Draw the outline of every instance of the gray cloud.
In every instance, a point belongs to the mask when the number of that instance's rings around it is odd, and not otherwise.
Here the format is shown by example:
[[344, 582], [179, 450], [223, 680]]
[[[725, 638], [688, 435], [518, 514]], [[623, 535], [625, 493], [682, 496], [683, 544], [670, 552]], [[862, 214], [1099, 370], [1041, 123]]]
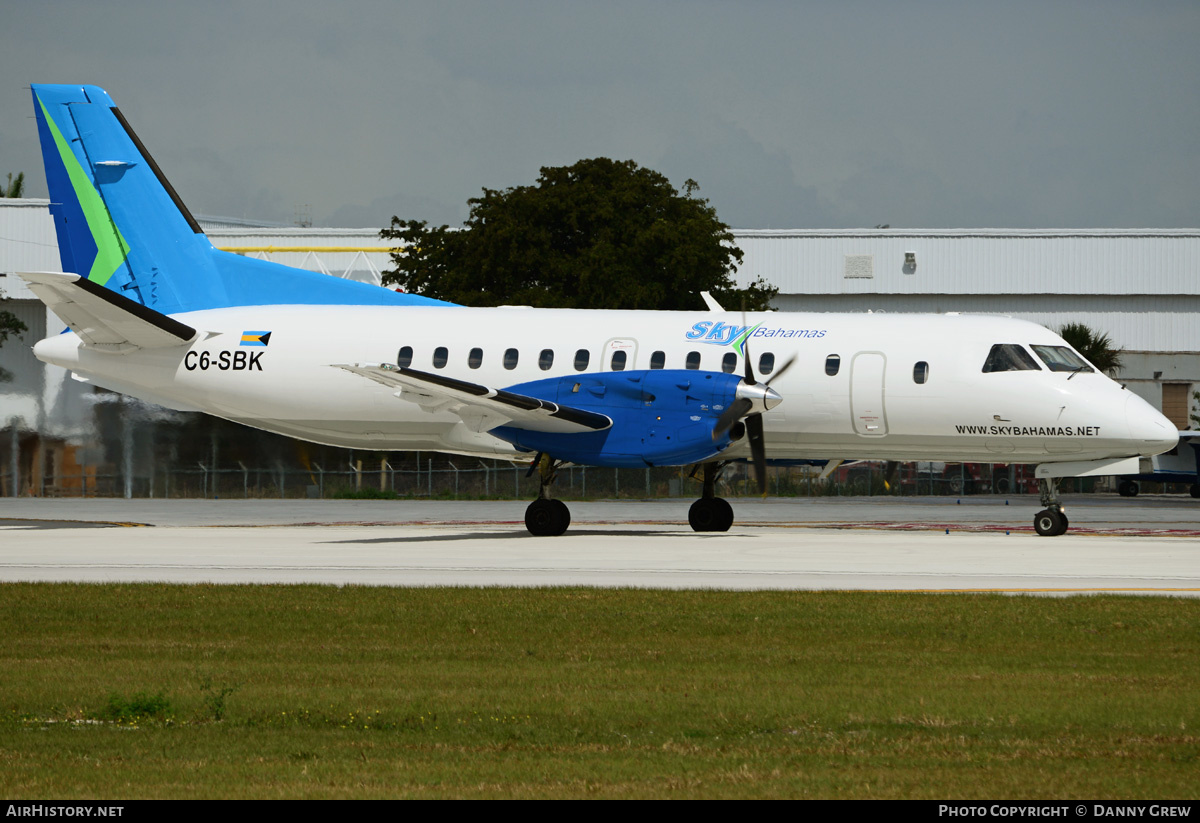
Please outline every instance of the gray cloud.
[[1200, 6], [1190, 2], [1139, 4], [1096, 2], [974, 4], [864, 0], [840, 4], [775, 2], [394, 2], [293, 0], [285, 4], [0, 0], [9, 37], [0, 64], [0, 172], [25, 170], [32, 195], [45, 192], [26, 82], [86, 82], [106, 86], [194, 211], [290, 222], [297, 206], [309, 203], [317, 224], [387, 219], [393, 209], [436, 222], [458, 222], [479, 190], [531, 183], [541, 167], [597, 156], [631, 159], [667, 174], [677, 186], [694, 177], [727, 223], [741, 227], [868, 226], [1197, 226], [1200, 209], [1200, 68]]

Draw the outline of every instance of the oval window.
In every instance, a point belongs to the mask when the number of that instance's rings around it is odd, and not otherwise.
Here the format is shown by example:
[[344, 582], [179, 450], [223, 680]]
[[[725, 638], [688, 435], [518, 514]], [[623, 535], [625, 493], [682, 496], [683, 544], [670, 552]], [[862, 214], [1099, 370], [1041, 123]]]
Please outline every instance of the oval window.
[[700, 352], [696, 351], [692, 351], [687, 354], [685, 364], [686, 369], [694, 370], [699, 369], [701, 360]]
[[518, 349], [510, 348], [505, 351], [503, 359], [503, 365], [505, 369], [510, 370], [515, 369], [517, 365], [519, 357]]
[[737, 363], [737, 355], [733, 352], [727, 352], [722, 359], [722, 372], [727, 373], [732, 373], [735, 371]]
[[548, 370], [553, 366], [554, 354], [553, 350], [545, 349], [540, 352], [538, 363], [540, 370]]
[[625, 369], [627, 361], [627, 352], [623, 350], [618, 350], [613, 352], [610, 365], [612, 371], [622, 371]]
[[483, 352], [482, 348], [477, 347], [470, 349], [468, 360], [468, 366], [472, 369], [477, 369], [482, 365]]
[[665, 353], [662, 351], [656, 351], [652, 353], [650, 360], [650, 369], [655, 370], [663, 369], [665, 365]]
[[914, 383], [923, 384], [927, 381], [928, 373], [928, 363], [925, 361], [919, 361], [914, 365], [913, 374]]
[[413, 348], [410, 346], [404, 346], [399, 349], [397, 356], [397, 365], [407, 368], [411, 365], [413, 357]]
[[590, 352], [584, 348], [576, 351], [574, 362], [574, 367], [576, 371], [583, 371], [587, 369], [590, 361]]
[[448, 349], [445, 347], [437, 347], [434, 351], [432, 361], [434, 367], [438, 369], [444, 368], [448, 360]]
[[834, 376], [838, 374], [840, 367], [840, 355], [832, 354], [827, 357], [825, 365], [825, 371], [828, 376]]

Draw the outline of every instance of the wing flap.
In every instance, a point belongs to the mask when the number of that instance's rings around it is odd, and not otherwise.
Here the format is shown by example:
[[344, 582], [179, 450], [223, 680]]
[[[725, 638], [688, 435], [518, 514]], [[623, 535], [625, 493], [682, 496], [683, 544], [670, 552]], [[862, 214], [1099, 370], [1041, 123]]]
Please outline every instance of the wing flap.
[[195, 329], [73, 273], [45, 272], [20, 272], [30, 289], [84, 341], [85, 345], [101, 351], [123, 353], [139, 349], [176, 347], [192, 342], [198, 336]]
[[397, 390], [397, 397], [416, 403], [427, 411], [448, 411], [457, 415], [471, 431], [483, 432], [505, 424], [532, 431], [562, 433], [602, 431], [611, 427], [613, 421], [607, 416], [533, 397], [391, 364], [362, 363], [358, 364], [333, 364], [337, 367]]

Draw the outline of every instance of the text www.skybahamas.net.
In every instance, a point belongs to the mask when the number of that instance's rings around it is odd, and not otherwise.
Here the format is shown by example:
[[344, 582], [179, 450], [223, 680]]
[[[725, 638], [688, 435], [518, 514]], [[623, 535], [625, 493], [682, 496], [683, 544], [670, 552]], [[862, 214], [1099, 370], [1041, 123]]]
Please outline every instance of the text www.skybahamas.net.
[[1099, 436], [1100, 426], [1054, 427], [1035, 427], [984, 425], [955, 425], [957, 434], [974, 435], [1013, 436], [1070, 437], [1088, 437]]

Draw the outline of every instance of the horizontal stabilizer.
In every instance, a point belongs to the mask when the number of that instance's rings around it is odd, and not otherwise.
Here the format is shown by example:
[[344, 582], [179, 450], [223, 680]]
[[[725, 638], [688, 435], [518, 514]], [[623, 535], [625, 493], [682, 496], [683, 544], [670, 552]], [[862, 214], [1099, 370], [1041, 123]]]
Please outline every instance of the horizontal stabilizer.
[[88, 347], [112, 353], [124, 353], [138, 349], [175, 347], [184, 345], [196, 339], [198, 333], [195, 329], [73, 273], [44, 272], [18, 273], [28, 284], [30, 289], [83, 340]]
[[607, 416], [533, 397], [390, 364], [361, 364], [333, 364], [339, 368], [360, 375], [390, 388], [398, 389], [397, 396], [415, 403], [428, 412], [448, 411], [457, 415], [471, 431], [482, 432], [506, 425], [531, 431], [561, 433], [575, 433], [607, 430], [613, 421]]

